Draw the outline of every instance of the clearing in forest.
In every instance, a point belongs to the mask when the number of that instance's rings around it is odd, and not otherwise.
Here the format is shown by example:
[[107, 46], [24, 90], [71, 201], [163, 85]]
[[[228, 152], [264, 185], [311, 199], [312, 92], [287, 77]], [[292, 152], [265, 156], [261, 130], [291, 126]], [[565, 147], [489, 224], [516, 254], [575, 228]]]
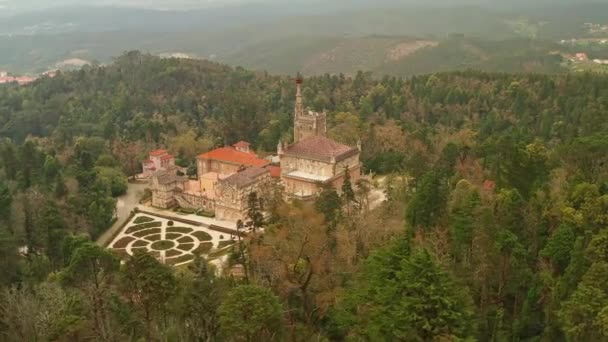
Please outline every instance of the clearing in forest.
[[230, 247], [236, 242], [236, 236], [219, 232], [202, 227], [174, 221], [148, 214], [139, 213], [134, 215], [121, 231], [107, 247], [124, 258], [133, 255], [136, 250], [142, 250], [152, 254], [162, 262], [170, 265], [179, 266], [190, 263], [196, 255], [204, 256], [209, 260], [219, 259], [224, 256], [230, 251]]

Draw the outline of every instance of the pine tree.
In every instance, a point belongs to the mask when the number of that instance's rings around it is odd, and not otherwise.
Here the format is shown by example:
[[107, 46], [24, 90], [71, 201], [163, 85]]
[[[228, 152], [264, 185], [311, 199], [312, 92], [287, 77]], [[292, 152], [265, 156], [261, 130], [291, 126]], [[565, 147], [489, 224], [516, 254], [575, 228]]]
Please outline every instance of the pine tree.
[[269, 289], [251, 285], [243, 285], [235, 288], [229, 292], [219, 308], [219, 318], [221, 333], [227, 340], [234, 341], [280, 341], [282, 326], [282, 318], [281, 307], [277, 298]]
[[366, 340], [382, 340], [429, 341], [438, 339], [455, 340], [474, 336], [473, 315], [470, 298], [434, 260], [426, 250], [410, 251], [409, 242], [405, 239], [401, 239], [387, 249], [380, 251], [368, 260], [364, 272], [349, 291], [341, 306], [333, 316], [334, 322], [342, 333]]
[[344, 167], [344, 178], [343, 183], [341, 188], [342, 192], [342, 198], [347, 208], [347, 212], [350, 216], [352, 204], [355, 202], [355, 195], [354, 190], [352, 186], [350, 173], [348, 165]]

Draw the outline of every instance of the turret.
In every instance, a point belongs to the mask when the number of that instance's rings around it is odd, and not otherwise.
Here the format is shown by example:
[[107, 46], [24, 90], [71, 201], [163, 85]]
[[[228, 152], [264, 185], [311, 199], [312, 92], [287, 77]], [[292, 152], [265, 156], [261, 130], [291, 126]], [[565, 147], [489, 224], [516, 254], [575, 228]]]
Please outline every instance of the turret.
[[283, 153], [283, 148], [284, 150], [283, 143], [280, 139], [277, 147], [277, 153], [280, 157]]

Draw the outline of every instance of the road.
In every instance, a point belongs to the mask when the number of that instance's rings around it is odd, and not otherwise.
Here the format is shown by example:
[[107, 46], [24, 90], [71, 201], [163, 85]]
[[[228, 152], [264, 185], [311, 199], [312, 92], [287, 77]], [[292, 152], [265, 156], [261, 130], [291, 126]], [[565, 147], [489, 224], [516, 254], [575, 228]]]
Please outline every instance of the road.
[[131, 212], [139, 203], [139, 200], [142, 198], [145, 188], [149, 185], [140, 183], [128, 183], [128, 189], [126, 194], [118, 198], [116, 207], [117, 213], [117, 220], [106, 232], [99, 237], [96, 243], [101, 246], [105, 246], [109, 241], [117, 230], [119, 230], [129, 216]]

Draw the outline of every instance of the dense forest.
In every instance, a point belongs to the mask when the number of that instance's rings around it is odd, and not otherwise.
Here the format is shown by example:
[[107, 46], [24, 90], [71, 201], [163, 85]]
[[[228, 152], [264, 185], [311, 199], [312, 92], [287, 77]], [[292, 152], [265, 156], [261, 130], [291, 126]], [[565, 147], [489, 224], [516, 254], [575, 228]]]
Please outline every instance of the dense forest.
[[243, 139], [251, 141], [260, 153], [272, 153], [279, 140], [290, 140], [295, 89], [292, 79], [202, 61], [163, 59], [130, 51], [105, 67], [90, 67], [39, 80], [29, 86], [4, 85], [0, 89], [0, 341], [218, 341], [326, 341], [330, 340], [401, 341], [605, 341], [608, 337], [608, 127], [608, 76], [586, 74], [572, 75], [503, 74], [468, 71], [417, 76], [407, 80], [389, 77], [378, 80], [363, 72], [352, 78], [328, 75], [304, 79], [305, 103], [330, 114], [329, 136], [348, 144], [363, 143], [362, 159], [366, 173], [382, 176], [387, 200], [372, 210], [367, 199], [371, 182], [345, 183], [340, 192], [326, 188], [313, 203], [288, 203], [270, 191], [264, 201], [268, 216], [262, 220], [252, 197], [249, 214], [256, 228], [234, 250], [230, 263], [244, 265], [244, 278], [220, 277], [201, 258], [187, 268], [169, 268], [147, 254], [136, 254], [124, 262], [93, 241], [114, 221], [115, 197], [127, 191], [126, 177], [138, 172], [139, 162], [151, 148], [166, 147], [178, 156], [178, 164], [192, 168], [194, 156], [211, 148]]

